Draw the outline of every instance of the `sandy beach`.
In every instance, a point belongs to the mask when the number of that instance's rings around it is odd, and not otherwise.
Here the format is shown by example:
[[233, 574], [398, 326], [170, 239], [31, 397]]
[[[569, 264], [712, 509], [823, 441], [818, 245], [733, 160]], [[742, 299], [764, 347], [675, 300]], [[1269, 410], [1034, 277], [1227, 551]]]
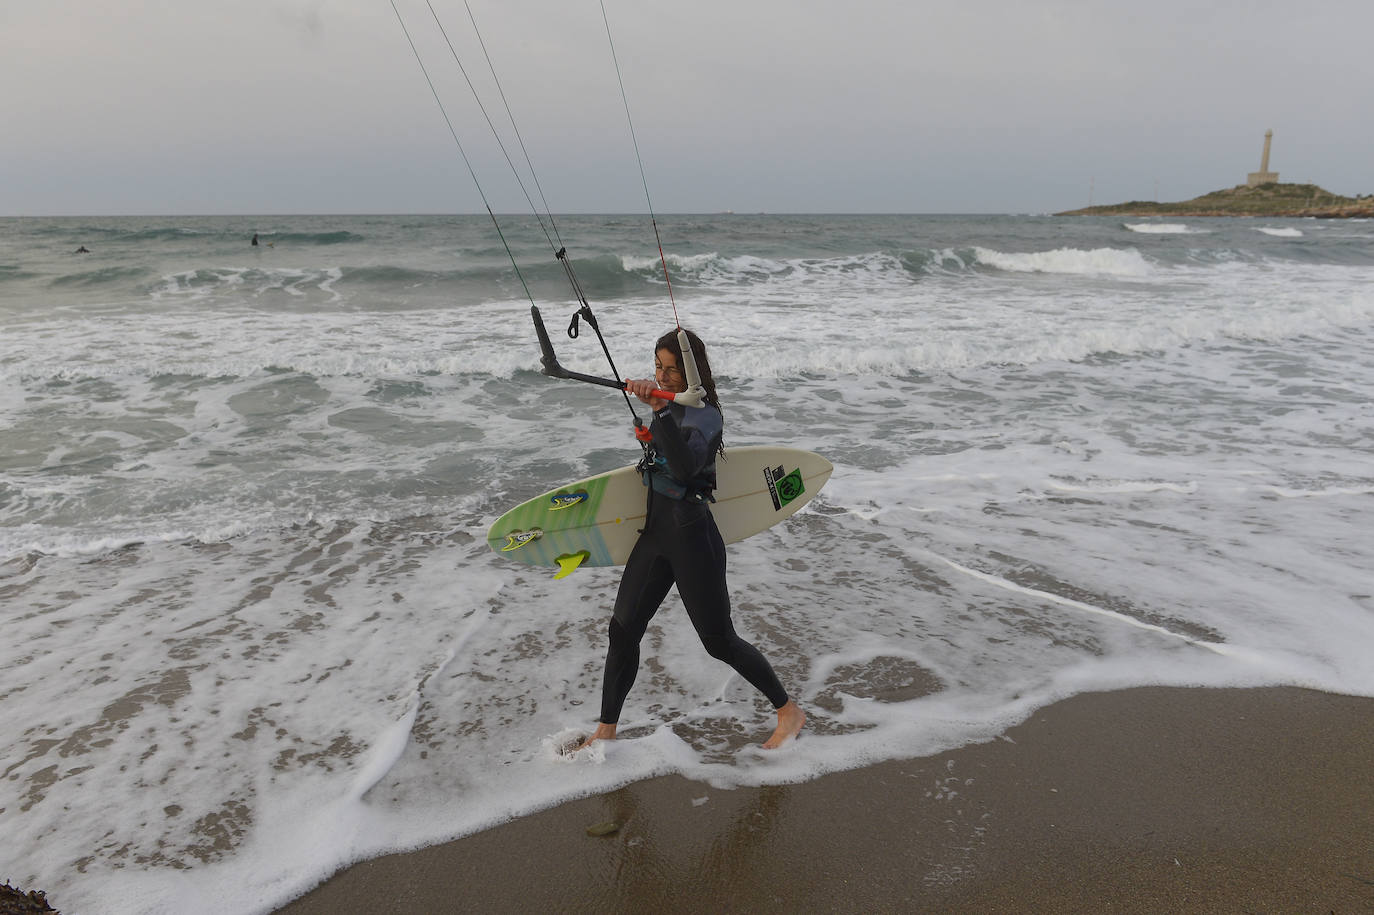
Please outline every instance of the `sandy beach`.
[[[1321, 912], [1374, 912], [1374, 700], [1292, 689], [1139, 689], [1078, 696], [1042, 710], [995, 741], [923, 759], [885, 763], [796, 785], [725, 791], [677, 777], [659, 778], [563, 805], [451, 843], [359, 863], [279, 911], [285, 915], [350, 912], [580, 911]], [[611, 821], [620, 825], [610, 836], [588, 836], [588, 827]]]

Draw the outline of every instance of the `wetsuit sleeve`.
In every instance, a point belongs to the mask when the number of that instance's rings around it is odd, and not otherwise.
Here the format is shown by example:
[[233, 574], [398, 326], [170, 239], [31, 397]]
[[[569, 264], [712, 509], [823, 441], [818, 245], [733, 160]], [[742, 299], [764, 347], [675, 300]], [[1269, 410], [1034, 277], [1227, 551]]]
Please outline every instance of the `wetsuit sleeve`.
[[692, 481], [712, 462], [714, 449], [719, 440], [721, 424], [718, 411], [708, 406], [693, 410], [701, 416], [692, 416], [692, 421], [679, 422], [671, 407], [655, 414], [651, 427], [655, 444], [667, 462], [671, 475], [680, 482]]

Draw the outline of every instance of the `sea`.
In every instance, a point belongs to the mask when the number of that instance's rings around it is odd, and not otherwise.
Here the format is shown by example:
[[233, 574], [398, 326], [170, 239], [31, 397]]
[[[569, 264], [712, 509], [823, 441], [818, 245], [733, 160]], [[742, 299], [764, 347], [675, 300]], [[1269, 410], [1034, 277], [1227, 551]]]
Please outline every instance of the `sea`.
[[[451, 215], [0, 218], [0, 761], [0, 875], [71, 914], [271, 912], [352, 862], [465, 836], [569, 800], [675, 772], [717, 790], [784, 783], [993, 740], [1040, 708], [1075, 694], [1150, 685], [1240, 688], [1281, 684], [1374, 698], [1374, 222], [1026, 215], [724, 215], [659, 215], [671, 295], [646, 215], [502, 216]], [[539, 306], [564, 366], [593, 375], [650, 376], [653, 340], [680, 322], [707, 340], [731, 446], [774, 444], [814, 450], [834, 462], [834, 476], [797, 516], [728, 549], [735, 624], [767, 656], [810, 718], [801, 738], [773, 753], [757, 747], [773, 727], [769, 704], [701, 647], [674, 593], [651, 626], [618, 741], [566, 756], [559, 747], [593, 727], [618, 568], [585, 568], [564, 579], [502, 558], [483, 539], [496, 516], [538, 493], [637, 460], [631, 412], [615, 390], [543, 376], [530, 306]], [[615, 366], [584, 319], [576, 339], [565, 332], [580, 304], [555, 249], [563, 246]]]

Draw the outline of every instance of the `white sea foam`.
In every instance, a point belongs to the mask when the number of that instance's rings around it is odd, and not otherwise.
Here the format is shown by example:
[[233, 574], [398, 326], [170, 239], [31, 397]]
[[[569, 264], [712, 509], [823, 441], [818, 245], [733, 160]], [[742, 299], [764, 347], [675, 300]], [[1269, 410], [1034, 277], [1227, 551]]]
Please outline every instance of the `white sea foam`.
[[[990, 739], [1045, 704], [1077, 692], [1153, 684], [1231, 686], [1287, 684], [1373, 696], [1369, 442], [1374, 279], [1367, 264], [1283, 261], [1246, 225], [1180, 244], [1153, 238], [1149, 254], [1097, 246], [1115, 224], [998, 219], [951, 236], [946, 222], [915, 220], [905, 235], [888, 224], [824, 257], [731, 247], [725, 230], [673, 268], [696, 271], [677, 298], [685, 323], [707, 330], [732, 445], [773, 442], [820, 450], [837, 465], [831, 483], [793, 520], [729, 548], [736, 626], [758, 645], [811, 715], [808, 736], [776, 754], [756, 750], [772, 712], [731, 670], [708, 659], [676, 600], [664, 605], [644, 644], [655, 668], [630, 694], [619, 742], [566, 758], [556, 748], [592, 724], [617, 569], [584, 569], [562, 582], [493, 554], [483, 537], [498, 512], [555, 484], [635, 460], [627, 410], [612, 391], [540, 377], [526, 301], [388, 312], [358, 301], [325, 267], [274, 278], [271, 309], [244, 273], [200, 297], [191, 279], [146, 307], [29, 310], [0, 337], [0, 408], [7, 423], [0, 486], [6, 780], [0, 780], [8, 877], [73, 912], [268, 912], [353, 860], [470, 833], [530, 811], [668, 772], [724, 787], [787, 782]], [[647, 343], [667, 321], [660, 297], [635, 292], [597, 310], [624, 373], [649, 373]], [[565, 366], [606, 374], [599, 345], [554, 335]], [[914, 270], [887, 248], [933, 253]], [[576, 306], [546, 305], [551, 331]]]
[[[712, 252], [687, 256], [674, 254], [665, 256], [671, 269], [682, 271], [694, 271], [702, 269], [720, 258], [717, 253]], [[624, 255], [620, 258], [623, 267], [627, 272], [646, 271], [657, 271], [662, 269], [660, 259], [655, 257], [630, 255]]]
[[1123, 226], [1130, 231], [1145, 234], [1163, 234], [1167, 235], [1180, 234], [1206, 234], [1206, 230], [1192, 228], [1185, 224], [1155, 223], [1127, 223]]
[[1144, 277], [1151, 273], [1150, 265], [1139, 251], [1132, 249], [1101, 248], [1088, 250], [1061, 248], [1049, 251], [1022, 253], [1007, 253], [978, 246], [975, 250], [979, 262], [1000, 270], [1019, 272], [1090, 275], [1105, 275], [1121, 277]]
[[1364, 487], [1339, 487], [1316, 489], [1301, 489], [1288, 487], [1274, 486], [1265, 487], [1276, 495], [1286, 498], [1343, 498], [1374, 495], [1374, 485]]
[[152, 301], [171, 300], [203, 300], [224, 295], [226, 291], [240, 291], [245, 295], [255, 298], [281, 293], [296, 297], [304, 297], [310, 287], [327, 294], [330, 301], [339, 302], [343, 297], [331, 287], [342, 278], [342, 269], [338, 267], [310, 268], [281, 267], [268, 269], [242, 266], [220, 266], [164, 276], [160, 284], [149, 293]]
[[1144, 493], [1166, 491], [1187, 494], [1195, 493], [1198, 485], [1191, 481], [1179, 483], [1151, 480], [1091, 480], [1087, 481], [1069, 480], [1053, 480], [1050, 485], [1057, 490], [1068, 492], [1079, 492], [1101, 494]]
[[[1279, 340], [1333, 326], [1357, 326], [1369, 320], [1374, 300], [1358, 269], [1276, 264], [1259, 273], [1240, 263], [1130, 273], [1139, 253], [1078, 251], [1061, 264], [1057, 253], [1008, 256], [1028, 271], [1058, 263], [1069, 276], [1147, 279], [1147, 285], [1116, 288], [1086, 311], [1076, 297], [1056, 301], [1033, 289], [982, 285], [918, 286], [893, 262], [861, 257], [846, 267], [835, 261], [809, 273], [801, 268], [758, 280], [735, 293], [736, 279], [683, 296], [694, 320], [719, 328], [717, 369], [736, 377], [811, 372], [830, 374], [958, 370], [978, 365], [1076, 360], [1100, 353], [1133, 354], [1228, 338]], [[47, 379], [71, 382], [161, 377], [260, 379], [287, 371], [319, 378], [505, 376], [539, 367], [529, 344], [527, 306], [494, 304], [482, 321], [468, 321], [452, 309], [422, 309], [382, 314], [176, 311], [66, 322], [61, 336], [50, 333], [46, 324], [14, 328], [0, 343], [0, 377], [14, 383]], [[562, 339], [554, 342], [564, 366], [576, 371], [604, 374], [606, 362], [597, 347]], [[757, 352], [756, 340], [784, 328], [791, 345]], [[855, 320], [878, 329], [859, 345], [843, 332]], [[612, 331], [611, 344], [634, 345], [622, 326]], [[1076, 273], [1073, 266], [1089, 253], [1092, 272]], [[1093, 286], [1078, 294], [1099, 295]], [[630, 307], [656, 308], [656, 301]]]
[[1290, 238], [1303, 237], [1303, 231], [1290, 227], [1259, 227], [1255, 230], [1274, 237]]

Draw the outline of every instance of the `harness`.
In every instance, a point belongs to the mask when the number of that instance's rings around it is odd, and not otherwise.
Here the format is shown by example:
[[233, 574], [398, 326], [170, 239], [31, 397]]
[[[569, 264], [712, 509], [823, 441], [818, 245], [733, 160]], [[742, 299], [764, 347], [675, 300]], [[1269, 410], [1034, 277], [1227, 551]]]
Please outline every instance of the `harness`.
[[[653, 491], [673, 500], [701, 504], [715, 501], [713, 494], [714, 484], [711, 478], [704, 473], [684, 483], [674, 478], [668, 470], [666, 458], [660, 455], [651, 446], [637, 466], [642, 478], [642, 482]], [[709, 467], [714, 468], [714, 461]]]

